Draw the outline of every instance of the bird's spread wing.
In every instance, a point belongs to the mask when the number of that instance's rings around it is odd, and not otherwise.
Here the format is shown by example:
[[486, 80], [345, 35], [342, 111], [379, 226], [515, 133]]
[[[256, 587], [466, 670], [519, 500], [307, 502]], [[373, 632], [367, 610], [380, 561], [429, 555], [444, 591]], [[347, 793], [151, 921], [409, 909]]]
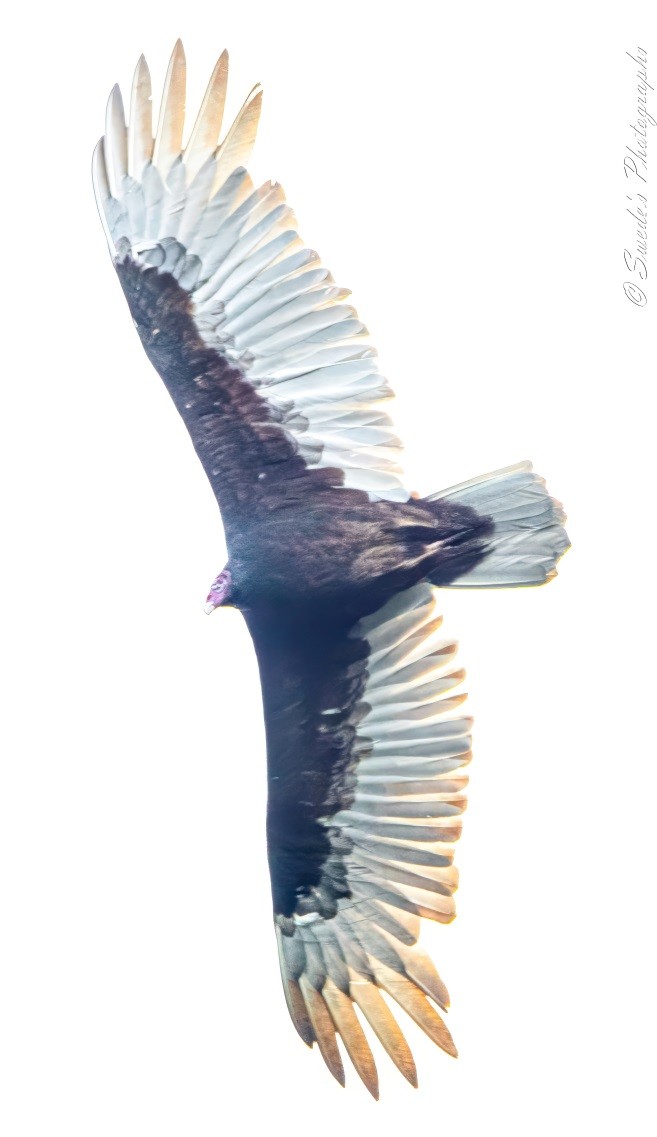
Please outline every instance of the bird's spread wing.
[[353, 1005], [360, 1010], [401, 1072], [415, 1085], [416, 1073], [410, 1050], [382, 992], [404, 1009], [441, 1048], [456, 1054], [449, 1032], [434, 1005], [446, 1009], [448, 994], [430, 959], [416, 944], [421, 917], [448, 923], [453, 917], [457, 874], [452, 865], [453, 845], [460, 833], [466, 781], [463, 770], [470, 758], [470, 720], [457, 712], [465, 696], [453, 692], [465, 675], [453, 665], [457, 645], [442, 637], [431, 587], [423, 583], [401, 594], [346, 632], [261, 625], [251, 628], [260, 664], [267, 735], [269, 778], [268, 840], [276, 928], [284, 988], [290, 1014], [301, 1037], [311, 1045], [315, 1039], [330, 1071], [342, 1082], [344, 1075], [335, 1035], [339, 1035], [360, 1076], [375, 1097], [378, 1085], [374, 1060]]
[[[373, 497], [407, 501], [409, 494], [400, 480], [400, 445], [384, 407], [392, 392], [378, 369], [375, 351], [345, 289], [338, 287], [316, 253], [304, 247], [280, 185], [269, 183], [255, 189], [245, 168], [255, 139], [262, 93], [255, 87], [219, 144], [229, 64], [225, 52], [217, 63], [192, 132], [184, 143], [185, 59], [179, 42], [170, 61], [155, 134], [151, 117], [151, 81], [143, 56], [135, 72], [127, 126], [118, 86], [109, 98], [105, 133], [94, 153], [94, 185], [109, 244], [144, 345], [168, 386], [187, 425], [222, 508], [221, 484], [237, 463], [243, 501], [266, 465], [296, 454], [296, 469], [325, 471], [324, 481], [366, 491]], [[241, 444], [236, 451], [222, 444], [222, 430], [235, 434], [241, 428]], [[164, 348], [170, 332], [179, 345], [177, 363]], [[220, 403], [222, 415], [210, 414]], [[250, 479], [248, 464], [258, 468]]]

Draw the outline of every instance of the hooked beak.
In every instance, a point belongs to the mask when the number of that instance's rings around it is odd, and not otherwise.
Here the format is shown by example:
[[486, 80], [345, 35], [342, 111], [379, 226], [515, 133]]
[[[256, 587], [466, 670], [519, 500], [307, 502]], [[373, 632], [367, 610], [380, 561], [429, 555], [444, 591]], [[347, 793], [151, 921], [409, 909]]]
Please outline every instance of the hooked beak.
[[204, 607], [204, 612], [209, 615], [210, 614], [220, 607], [227, 608], [235, 608], [235, 605], [226, 601], [215, 602], [209, 598]]
[[206, 599], [206, 602], [204, 609], [205, 613], [209, 615], [220, 606], [225, 606], [224, 593], [213, 588], [212, 587]]

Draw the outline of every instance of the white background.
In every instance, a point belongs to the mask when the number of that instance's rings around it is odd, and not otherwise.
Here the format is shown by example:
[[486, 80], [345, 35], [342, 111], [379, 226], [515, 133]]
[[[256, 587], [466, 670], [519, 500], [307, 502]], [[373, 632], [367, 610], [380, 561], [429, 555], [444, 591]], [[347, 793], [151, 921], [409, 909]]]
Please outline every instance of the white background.
[[[5, 54], [3, 334], [6, 488], [3, 641], [9, 716], [1, 795], [0, 1131], [8, 1137], [153, 1137], [309, 1129], [316, 1134], [443, 1132], [458, 1136], [654, 1132], [655, 904], [654, 579], [654, 412], [657, 251], [650, 253], [647, 308], [634, 308], [623, 295], [623, 250], [632, 240], [621, 164], [636, 106], [636, 68], [624, 53], [642, 44], [657, 79], [657, 38], [647, 5], [376, 3], [126, 3], [80, 6], [65, 2], [17, 12]], [[181, 423], [140, 347], [110, 263], [94, 204], [88, 167], [112, 83], [128, 84], [139, 52], [147, 52], [157, 89], [178, 34], [186, 43], [193, 105], [222, 47], [232, 51], [231, 111], [259, 78], [266, 102], [252, 173], [282, 180], [306, 238], [353, 293], [399, 396], [397, 414], [414, 486], [423, 493], [529, 456], [567, 508], [573, 547], [551, 587], [536, 591], [442, 594], [447, 627], [459, 636], [477, 725], [470, 808], [458, 859], [462, 874], [457, 922], [423, 934], [453, 997], [449, 1023], [462, 1053], [454, 1063], [408, 1024], [422, 1088], [408, 1088], [379, 1049], [382, 1101], [376, 1107], [351, 1069], [343, 1091], [292, 1030], [283, 1001], [271, 925], [264, 839], [264, 748], [256, 667], [239, 613], [203, 614], [204, 594], [226, 555], [216, 506]], [[657, 250], [657, 129], [652, 129], [651, 240]]]

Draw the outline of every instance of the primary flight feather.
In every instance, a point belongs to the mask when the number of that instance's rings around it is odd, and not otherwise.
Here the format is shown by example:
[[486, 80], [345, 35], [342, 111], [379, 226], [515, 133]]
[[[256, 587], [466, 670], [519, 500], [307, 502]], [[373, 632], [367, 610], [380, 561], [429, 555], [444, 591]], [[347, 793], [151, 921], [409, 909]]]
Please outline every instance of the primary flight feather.
[[185, 144], [185, 57], [179, 41], [171, 56], [155, 132], [152, 119], [150, 75], [143, 56], [136, 67], [127, 126], [119, 87], [109, 95], [105, 134], [94, 152], [94, 186], [112, 257], [144, 348], [163, 379], [187, 427], [221, 509], [230, 559], [208, 594], [208, 611], [227, 603], [242, 610], [258, 657], [267, 737], [268, 799], [267, 832], [275, 927], [284, 991], [292, 1021], [305, 1043], [316, 1042], [331, 1073], [345, 1084], [337, 1035], [369, 1091], [378, 1097], [377, 1070], [356, 1006], [403, 1075], [416, 1085], [414, 1060], [384, 994], [406, 1011], [443, 1050], [457, 1054], [439, 1011], [449, 1005], [446, 987], [417, 941], [421, 917], [448, 923], [453, 917], [457, 875], [451, 861], [464, 807], [471, 720], [461, 714], [463, 672], [455, 664], [456, 645], [442, 636], [432, 587], [540, 585], [555, 574], [555, 563], [568, 546], [561, 509], [526, 462], [420, 499], [405, 487], [399, 461], [401, 447], [386, 409], [392, 392], [378, 370], [376, 353], [345, 291], [300, 238], [280, 185], [253, 186], [246, 169], [258, 126], [262, 91], [254, 87], [230, 128], [221, 136], [228, 70], [226, 52], [218, 60], [194, 125]]

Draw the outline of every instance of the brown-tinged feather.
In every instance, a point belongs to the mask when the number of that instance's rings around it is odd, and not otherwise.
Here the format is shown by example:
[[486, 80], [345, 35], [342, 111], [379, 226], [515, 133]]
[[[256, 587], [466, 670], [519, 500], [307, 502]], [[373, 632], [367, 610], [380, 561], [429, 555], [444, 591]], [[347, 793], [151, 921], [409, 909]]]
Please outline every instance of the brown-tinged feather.
[[468, 786], [468, 775], [457, 777], [451, 776], [437, 776], [431, 779], [400, 778], [399, 780], [383, 780], [381, 776], [369, 778], [365, 775], [361, 775], [358, 782], [365, 788], [368, 795], [377, 796], [384, 799], [389, 798], [420, 795], [434, 796], [461, 792]]
[[452, 863], [455, 851], [448, 845], [438, 843], [432, 844], [408, 841], [404, 843], [396, 840], [389, 840], [383, 837], [371, 837], [363, 832], [352, 830], [353, 841], [358, 847], [363, 849], [366, 854], [385, 861], [398, 861], [407, 862], [418, 865], [441, 866], [446, 866]]
[[304, 1042], [311, 1048], [316, 1038], [304, 999], [298, 982], [287, 976], [283, 980], [284, 992], [289, 1013], [296, 1030]]
[[415, 943], [418, 937], [420, 928], [420, 921], [419, 917], [392, 907], [384, 902], [372, 899], [370, 905], [371, 919], [377, 926], [386, 930], [396, 939], [410, 946]]
[[[293, 1023], [302, 1040], [310, 1047], [315, 1040], [315, 1036], [298, 980], [293, 974], [301, 974], [302, 964], [299, 952], [296, 962], [288, 949], [292, 946], [292, 937], [283, 937], [280, 928], [276, 925], [276, 935], [282, 981], [288, 1010]], [[300, 952], [303, 953], [303, 945]]]
[[304, 999], [319, 1049], [329, 1070], [341, 1085], [345, 1086], [345, 1076], [342, 1062], [336, 1040], [334, 1023], [322, 996], [309, 982], [305, 975], [302, 975], [299, 982], [302, 995]]
[[379, 876], [384, 876], [388, 881], [418, 888], [450, 896], [458, 885], [458, 871], [452, 866], [445, 868], [432, 868], [416, 866], [407, 867], [369, 858], [359, 853], [358, 863]]
[[215, 150], [218, 144], [224, 113], [228, 78], [229, 60], [228, 54], [225, 50], [218, 59], [209, 82], [185, 151], [184, 160], [188, 170], [188, 180], [191, 182], [208, 158]]
[[323, 989], [322, 994], [335, 1025], [343, 1041], [349, 1057], [366, 1087], [377, 1101], [379, 1096], [377, 1069], [368, 1042], [356, 1015], [351, 998], [337, 987], [329, 977]]
[[452, 1056], [456, 1057], [458, 1053], [450, 1033], [444, 1022], [425, 997], [412, 982], [385, 965], [376, 966], [376, 976], [378, 984], [389, 994], [439, 1047]]
[[432, 961], [426, 952], [418, 944], [409, 947], [392, 938], [384, 929], [380, 929], [381, 934], [393, 947], [403, 967], [408, 978], [418, 986], [431, 998], [445, 1010], [450, 1006], [449, 994]]
[[180, 39], [174, 47], [167, 71], [160, 110], [152, 160], [165, 181], [174, 162], [181, 154], [185, 114], [186, 80], [186, 67], [184, 51]]
[[353, 1000], [362, 1011], [377, 1037], [396, 1066], [406, 1079], [417, 1089], [417, 1071], [411, 1051], [399, 1026], [377, 988], [370, 983], [363, 981], [356, 973], [352, 973], [352, 981], [350, 987], [350, 993]]
[[212, 193], [216, 192], [219, 187], [235, 169], [247, 165], [255, 140], [262, 106], [262, 90], [257, 84], [247, 98], [217, 152], [217, 164]]

